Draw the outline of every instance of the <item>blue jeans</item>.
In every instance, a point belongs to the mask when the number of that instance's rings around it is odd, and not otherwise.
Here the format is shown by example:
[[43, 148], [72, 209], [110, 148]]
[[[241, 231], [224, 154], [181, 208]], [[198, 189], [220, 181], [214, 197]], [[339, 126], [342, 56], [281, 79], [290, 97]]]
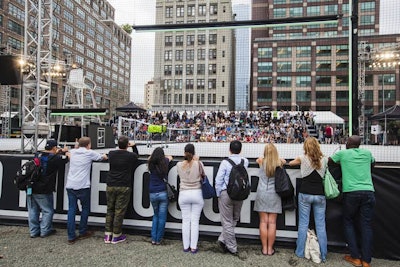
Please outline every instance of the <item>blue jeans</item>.
[[[352, 257], [355, 258], [360, 258], [370, 264], [372, 255], [373, 237], [372, 222], [375, 204], [375, 196], [373, 191], [355, 191], [354, 192], [344, 193], [343, 204], [344, 228], [349, 250]], [[361, 256], [358, 247], [355, 229], [359, 225], [355, 226], [355, 220], [359, 220], [361, 231]]]
[[151, 235], [152, 241], [157, 243], [161, 242], [162, 239], [164, 235], [165, 230], [165, 226], [167, 218], [168, 200], [168, 198], [167, 191], [161, 191], [163, 192], [151, 193], [150, 194], [150, 200], [153, 207], [154, 213], [152, 221], [152, 226]]
[[[32, 237], [41, 236], [45, 236], [53, 230], [52, 223], [54, 212], [54, 208], [53, 204], [54, 200], [52, 192], [51, 194], [33, 194], [27, 196], [28, 212], [28, 219], [30, 234]], [[42, 213], [42, 218], [39, 222], [40, 212]]]
[[321, 260], [326, 262], [327, 250], [327, 238], [325, 220], [326, 203], [326, 199], [324, 195], [314, 195], [299, 193], [298, 200], [298, 209], [299, 219], [298, 234], [298, 238], [296, 242], [296, 249], [295, 254], [299, 257], [304, 258], [305, 245], [307, 237], [307, 231], [309, 227], [309, 221], [310, 217], [311, 207], [313, 208], [314, 218], [317, 236], [321, 254]]
[[69, 206], [68, 207], [68, 219], [67, 224], [68, 240], [73, 240], [76, 238], [75, 227], [75, 218], [77, 210], [77, 200], [80, 200], [81, 206], [82, 204], [82, 209], [79, 227], [79, 234], [82, 235], [87, 232], [87, 224], [90, 211], [90, 199], [91, 195], [90, 192], [90, 188], [83, 189], [76, 190], [70, 189], [65, 189], [67, 190]]

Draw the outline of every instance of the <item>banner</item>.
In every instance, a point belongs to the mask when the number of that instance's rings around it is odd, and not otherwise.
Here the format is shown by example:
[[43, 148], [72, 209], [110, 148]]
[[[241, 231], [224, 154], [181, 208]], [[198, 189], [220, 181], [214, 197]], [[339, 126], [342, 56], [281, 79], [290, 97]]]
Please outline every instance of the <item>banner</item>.
[[[393, 259], [400, 259], [400, 235], [397, 227], [400, 223], [400, 215], [397, 211], [400, 204], [400, 186], [397, 181], [399, 169], [395, 167], [387, 168], [374, 168], [373, 176], [376, 193], [376, 204], [374, 224], [374, 257]], [[23, 163], [31, 158], [26, 155], [0, 155], [0, 218], [5, 219], [16, 219], [27, 220], [26, 193], [17, 189], [13, 182], [14, 175]], [[132, 198], [129, 204], [124, 221], [124, 227], [150, 230], [153, 212], [149, 198], [148, 184], [149, 178], [146, 161], [142, 159], [134, 171]], [[250, 159], [250, 165], [248, 170], [252, 187], [250, 197], [244, 201], [239, 222], [235, 230], [237, 236], [242, 238], [259, 239], [259, 233], [258, 227], [259, 223], [258, 213], [253, 210], [258, 181], [258, 164], [255, 163], [255, 159]], [[106, 178], [109, 167], [108, 162], [94, 162], [92, 166], [91, 201], [91, 213], [89, 217], [89, 224], [104, 224], [106, 211]], [[343, 229], [341, 204], [340, 200], [327, 200], [326, 224], [329, 245], [345, 246], [344, 233]], [[201, 235], [208, 235], [215, 236], [221, 232], [221, 226], [217, 198], [205, 200], [204, 208], [200, 220], [200, 227]], [[298, 219], [296, 211], [289, 211], [277, 216], [277, 240], [284, 242], [296, 242], [297, 232]], [[58, 173], [57, 190], [54, 194], [55, 198], [55, 220], [67, 223], [68, 199], [65, 186], [68, 169], [68, 163], [65, 169]], [[166, 231], [173, 233], [180, 233], [181, 227], [181, 214], [178, 203], [169, 204]], [[202, 161], [205, 165], [205, 172], [213, 185], [221, 159]], [[168, 178], [169, 182], [179, 188], [179, 183], [176, 166], [177, 161], [173, 161], [170, 165]], [[299, 168], [286, 169], [295, 187], [301, 182]]]

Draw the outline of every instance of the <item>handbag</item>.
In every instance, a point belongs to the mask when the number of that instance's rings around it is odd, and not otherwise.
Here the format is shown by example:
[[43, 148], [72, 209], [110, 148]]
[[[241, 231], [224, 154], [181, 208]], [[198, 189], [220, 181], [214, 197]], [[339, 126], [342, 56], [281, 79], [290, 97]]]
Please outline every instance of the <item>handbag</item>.
[[216, 192], [214, 188], [209, 182], [209, 180], [205, 173], [201, 162], [199, 162], [199, 167], [201, 178], [201, 187], [202, 191], [203, 199], [210, 199], [214, 197], [216, 197]]
[[291, 182], [290, 178], [285, 169], [279, 166], [277, 166], [275, 172], [275, 192], [282, 198], [292, 197], [294, 194], [294, 188]]
[[339, 196], [340, 192], [338, 188], [338, 183], [337, 185], [336, 181], [330, 172], [328, 167], [326, 163], [326, 170], [325, 174], [323, 178], [323, 183], [325, 195], [326, 199], [333, 199]]
[[167, 180], [165, 178], [163, 179], [166, 184], [167, 191], [168, 197], [169, 202], [176, 202], [178, 199], [178, 191], [175, 187], [174, 185], [169, 184]]
[[321, 256], [320, 249], [317, 237], [314, 230], [312, 230], [308, 229], [307, 233], [307, 237], [305, 247], [305, 257], [306, 259], [310, 259], [314, 262], [316, 263], [320, 263], [321, 261]]

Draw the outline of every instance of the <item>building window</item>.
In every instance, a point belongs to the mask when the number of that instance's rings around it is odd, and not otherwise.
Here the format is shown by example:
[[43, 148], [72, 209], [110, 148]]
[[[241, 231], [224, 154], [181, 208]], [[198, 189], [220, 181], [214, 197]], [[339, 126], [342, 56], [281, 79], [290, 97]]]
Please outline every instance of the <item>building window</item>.
[[194, 80], [192, 79], [187, 79], [186, 82], [186, 89], [190, 90], [194, 89]]
[[194, 50], [192, 49], [188, 49], [190, 50], [186, 50], [186, 60], [194, 60]]
[[277, 77], [277, 86], [280, 87], [291, 87], [292, 81], [292, 77], [286, 76], [279, 76], [281, 77]]
[[198, 45], [202, 45], [206, 44], [206, 35], [204, 34], [199, 34], [198, 37]]
[[195, 41], [195, 35], [187, 35], [187, 46], [193, 46]]
[[273, 10], [273, 14], [274, 18], [282, 18], [286, 17], [286, 8], [274, 8]]
[[277, 94], [277, 100], [279, 100], [279, 102], [291, 102], [291, 92], [289, 91], [278, 91]]
[[349, 52], [349, 50], [348, 45], [336, 45], [336, 55], [344, 55], [348, 56]]
[[165, 46], [172, 46], [172, 38], [174, 37], [170, 36], [165, 36]]
[[186, 75], [193, 75], [194, 71], [194, 65], [192, 64], [187, 64], [186, 67]]
[[258, 91], [257, 94], [257, 101], [260, 102], [268, 102], [272, 101], [272, 92], [270, 91]]
[[331, 71], [331, 61], [329, 60], [317, 60], [316, 63], [316, 71]]
[[311, 77], [309, 76], [296, 76], [296, 87], [310, 87], [311, 85]]
[[207, 11], [206, 6], [207, 5], [199, 5], [198, 8], [198, 15], [201, 16], [205, 16]]
[[200, 90], [204, 90], [205, 88], [205, 80], [203, 79], [197, 79], [197, 89]]
[[165, 12], [165, 17], [168, 18], [172, 18], [173, 16], [173, 7], [166, 7]]
[[172, 60], [172, 51], [170, 50], [168, 50], [164, 52], [164, 59], [165, 61], [169, 61]]
[[290, 47], [281, 47], [277, 49], [278, 57], [279, 58], [291, 58], [292, 56], [292, 48]]
[[209, 59], [211, 60], [215, 60], [217, 57], [217, 50], [215, 49], [209, 49]]
[[217, 44], [217, 34], [210, 34], [209, 37], [209, 44]]
[[290, 8], [289, 11], [290, 17], [299, 17], [303, 16], [303, 8], [301, 7], [292, 7], [294, 8]]
[[210, 4], [210, 15], [217, 15], [218, 13], [218, 4]]
[[197, 74], [200, 75], [204, 75], [205, 73], [205, 64], [197, 64]]
[[296, 71], [299, 72], [307, 72], [311, 71], [311, 62], [309, 61], [297, 61], [296, 64]]
[[279, 61], [281, 62], [277, 62], [277, 72], [291, 72], [292, 70], [292, 62], [290, 61]]
[[337, 4], [335, 5], [325, 5], [324, 7], [324, 11], [325, 15], [337, 15], [338, 10], [338, 6]]
[[361, 15], [360, 21], [360, 25], [374, 25], [375, 23], [375, 16], [373, 15]]
[[331, 86], [331, 76], [316, 76], [316, 86]]
[[260, 72], [272, 72], [272, 62], [258, 62], [258, 66], [257, 71]]
[[336, 86], [348, 86], [349, 84], [348, 75], [338, 75], [336, 78]]
[[179, 17], [183, 17], [184, 15], [184, 6], [177, 6], [176, 9], [176, 16]]
[[217, 70], [217, 68], [216, 64], [209, 64], [209, 69], [208, 74], [211, 75], [216, 74]]
[[348, 70], [349, 66], [349, 62], [346, 60], [337, 60], [336, 63], [336, 69], [337, 71], [344, 70], [342, 71], [347, 70]]
[[258, 87], [272, 87], [272, 82], [273, 84], [272, 77], [258, 77], [257, 80]]
[[182, 35], [178, 35], [177, 37], [176, 35], [175, 45], [178, 46], [183, 46], [184, 38], [184, 36]]
[[197, 54], [197, 59], [200, 60], [204, 60], [206, 55], [206, 50], [204, 49], [198, 49]]
[[331, 91], [316, 91], [316, 100], [319, 102], [331, 102]]
[[316, 51], [316, 55], [319, 56], [331, 56], [331, 47], [330, 45], [328, 46], [317, 46]]
[[258, 58], [272, 58], [272, 48], [258, 48], [257, 53], [258, 51]]
[[309, 91], [297, 91], [296, 94], [296, 102], [310, 102], [311, 100], [311, 92]]
[[349, 99], [348, 91], [336, 91], [336, 101], [342, 101], [347, 102]]
[[195, 5], [188, 5], [187, 10], [187, 16], [195, 16], [195, 12], [196, 8], [195, 10]]
[[175, 84], [174, 89], [178, 90], [182, 90], [182, 80], [180, 79], [175, 79]]
[[165, 76], [169, 76], [172, 75], [172, 65], [165, 65], [164, 68], [164, 74]]
[[216, 82], [217, 84], [216, 79], [209, 79], [208, 84], [208, 89], [216, 89]]
[[175, 75], [182, 75], [183, 73], [183, 65], [176, 65], [175, 68]]

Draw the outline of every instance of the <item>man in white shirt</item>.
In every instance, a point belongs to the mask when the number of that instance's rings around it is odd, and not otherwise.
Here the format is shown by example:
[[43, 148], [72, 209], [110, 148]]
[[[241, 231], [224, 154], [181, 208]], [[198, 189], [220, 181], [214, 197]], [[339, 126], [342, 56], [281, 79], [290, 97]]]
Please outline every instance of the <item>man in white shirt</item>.
[[[237, 244], [234, 229], [239, 219], [243, 201], [237, 200], [232, 200], [227, 193], [227, 185], [229, 181], [229, 177], [233, 166], [227, 160], [223, 160], [220, 165], [217, 174], [215, 182], [215, 187], [218, 200], [218, 205], [221, 218], [222, 232], [218, 238], [218, 242], [224, 252], [228, 252], [233, 255], [237, 255]], [[230, 152], [231, 154], [229, 158], [231, 160], [236, 164], [240, 164], [243, 159], [243, 165], [247, 170], [249, 163], [248, 159], [240, 156], [242, 145], [241, 141], [232, 141], [230, 144]]]
[[[66, 187], [69, 205], [68, 212], [68, 219], [67, 223], [68, 239], [68, 244], [74, 244], [77, 239], [82, 239], [87, 238], [93, 235], [93, 232], [88, 231], [87, 223], [90, 210], [90, 188], [91, 166], [93, 161], [107, 160], [107, 155], [102, 155], [92, 150], [91, 149], [91, 141], [89, 137], [83, 137], [79, 139], [79, 147], [75, 149], [71, 150], [69, 157], [70, 157], [70, 164], [67, 178]], [[75, 217], [77, 209], [77, 201], [79, 200], [82, 206], [81, 217], [79, 227], [79, 235], [77, 238], [75, 231]]]

